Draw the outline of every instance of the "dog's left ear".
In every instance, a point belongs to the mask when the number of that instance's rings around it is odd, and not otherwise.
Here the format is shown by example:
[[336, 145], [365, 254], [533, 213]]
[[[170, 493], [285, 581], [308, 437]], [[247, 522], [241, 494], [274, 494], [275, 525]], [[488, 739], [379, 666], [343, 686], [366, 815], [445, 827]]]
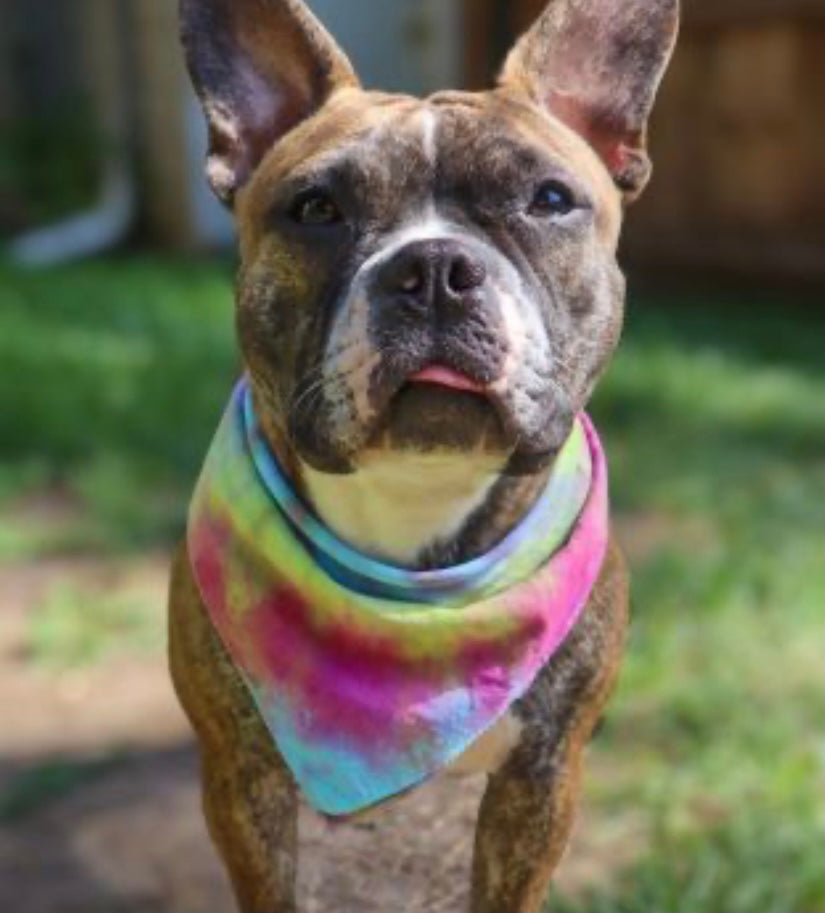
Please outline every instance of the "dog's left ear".
[[533, 100], [582, 135], [597, 152], [628, 200], [637, 197], [649, 179], [651, 167], [646, 148], [646, 128], [655, 97], [676, 42], [679, 18], [679, 0], [552, 0], [550, 6], [517, 44], [506, 61], [501, 80], [502, 85], [527, 93]]

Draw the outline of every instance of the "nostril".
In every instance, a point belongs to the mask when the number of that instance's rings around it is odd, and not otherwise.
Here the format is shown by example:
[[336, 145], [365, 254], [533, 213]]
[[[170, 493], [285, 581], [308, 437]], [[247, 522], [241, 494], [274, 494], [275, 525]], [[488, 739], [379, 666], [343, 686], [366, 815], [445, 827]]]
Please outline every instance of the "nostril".
[[412, 264], [401, 274], [397, 277], [397, 284], [398, 290], [407, 294], [415, 294], [421, 291], [424, 285], [423, 270], [418, 266]]
[[483, 284], [487, 277], [487, 270], [483, 263], [464, 255], [459, 255], [452, 260], [447, 277], [448, 291], [455, 293], [464, 293], [477, 288]]
[[410, 296], [422, 294], [427, 281], [425, 266], [419, 258], [407, 255], [394, 258], [381, 272], [380, 281], [385, 291], [391, 294], [402, 294]]

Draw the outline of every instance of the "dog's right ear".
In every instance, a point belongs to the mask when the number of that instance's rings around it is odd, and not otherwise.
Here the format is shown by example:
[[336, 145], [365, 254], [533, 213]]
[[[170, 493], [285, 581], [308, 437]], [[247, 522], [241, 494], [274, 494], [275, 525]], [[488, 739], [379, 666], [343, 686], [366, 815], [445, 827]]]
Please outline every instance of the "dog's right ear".
[[246, 182], [271, 146], [292, 128], [318, 110], [337, 89], [359, 84], [345, 53], [300, 0], [180, 0], [182, 36], [188, 69], [205, 111], [209, 129], [208, 179], [216, 195], [230, 206], [238, 189]]

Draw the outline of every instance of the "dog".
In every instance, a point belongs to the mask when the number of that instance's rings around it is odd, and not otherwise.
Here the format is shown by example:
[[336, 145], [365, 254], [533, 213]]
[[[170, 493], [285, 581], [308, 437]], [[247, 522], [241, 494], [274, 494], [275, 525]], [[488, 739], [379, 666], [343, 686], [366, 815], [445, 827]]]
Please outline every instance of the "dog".
[[[678, 33], [678, 0], [554, 0], [510, 53], [495, 89], [481, 93], [442, 91], [423, 99], [362, 90], [349, 60], [301, 0], [181, 0], [182, 35], [188, 68], [209, 124], [208, 181], [237, 220], [241, 260], [237, 286], [237, 329], [258, 435], [301, 502], [325, 530], [364, 556], [414, 572], [463, 566], [485, 556], [523, 522], [553, 474], [557, 458], [620, 339], [626, 286], [616, 258], [623, 211], [648, 182], [647, 122]], [[451, 767], [488, 774], [475, 837], [471, 899], [474, 913], [540, 910], [568, 839], [579, 789], [583, 752], [614, 685], [626, 635], [628, 583], [622, 556], [611, 537], [575, 623], [526, 687]], [[200, 741], [205, 817], [243, 911], [262, 913], [295, 910], [299, 784], [213, 617], [196, 573], [191, 537], [175, 557], [170, 590], [170, 666], [175, 689]]]

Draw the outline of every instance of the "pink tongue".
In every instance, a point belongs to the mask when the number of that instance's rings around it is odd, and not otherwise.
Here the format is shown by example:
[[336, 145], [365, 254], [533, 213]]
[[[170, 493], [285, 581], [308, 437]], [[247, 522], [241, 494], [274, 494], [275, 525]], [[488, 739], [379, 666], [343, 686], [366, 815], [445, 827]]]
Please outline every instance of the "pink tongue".
[[437, 365], [432, 365], [410, 376], [409, 381], [414, 382], [435, 384], [454, 389], [477, 393], [483, 393], [485, 388], [465, 375], [448, 367]]

